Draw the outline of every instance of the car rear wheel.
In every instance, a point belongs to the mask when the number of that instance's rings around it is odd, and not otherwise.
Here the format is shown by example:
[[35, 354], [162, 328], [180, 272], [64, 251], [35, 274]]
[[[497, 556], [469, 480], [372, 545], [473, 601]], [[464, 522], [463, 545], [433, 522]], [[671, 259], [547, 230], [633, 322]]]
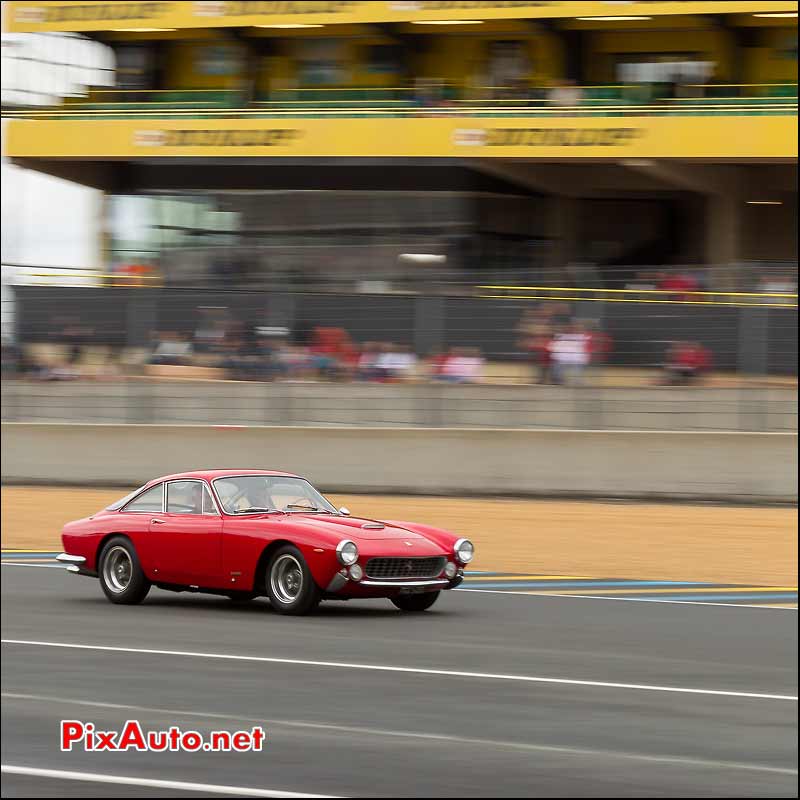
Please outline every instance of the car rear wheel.
[[144, 574], [132, 543], [125, 537], [119, 536], [111, 539], [104, 545], [98, 560], [99, 567], [98, 574], [103, 591], [111, 602], [117, 604], [137, 604], [142, 602], [149, 592], [151, 585]]
[[426, 610], [432, 606], [438, 598], [440, 593], [439, 591], [421, 593], [415, 594], [400, 595], [390, 598], [392, 603], [399, 609], [405, 612], [421, 612]]
[[265, 582], [268, 596], [273, 608], [281, 614], [294, 615], [302, 615], [310, 612], [320, 603], [321, 593], [300, 551], [292, 545], [286, 545], [276, 550], [269, 563]]

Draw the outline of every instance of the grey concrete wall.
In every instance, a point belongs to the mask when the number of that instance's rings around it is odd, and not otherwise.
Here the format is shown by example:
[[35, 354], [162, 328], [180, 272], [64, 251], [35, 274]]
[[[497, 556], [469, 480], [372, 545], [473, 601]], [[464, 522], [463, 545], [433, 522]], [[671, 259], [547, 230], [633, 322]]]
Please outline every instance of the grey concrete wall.
[[420, 493], [459, 495], [586, 496], [630, 498], [712, 499], [730, 501], [785, 502], [797, 501], [797, 434], [769, 433], [406, 428], [158, 426], [3, 423], [2, 428], [2, 481], [8, 483], [137, 484], [160, 474], [205, 467], [252, 467], [282, 469], [303, 474], [327, 491]]
[[278, 383], [173, 380], [169, 381], [106, 381], [48, 382], [2, 381], [2, 421], [271, 425], [433, 427], [479, 427], [682, 430], [750, 430], [797, 431], [797, 391], [791, 388], [760, 388], [652, 387], [628, 388], [497, 385]]

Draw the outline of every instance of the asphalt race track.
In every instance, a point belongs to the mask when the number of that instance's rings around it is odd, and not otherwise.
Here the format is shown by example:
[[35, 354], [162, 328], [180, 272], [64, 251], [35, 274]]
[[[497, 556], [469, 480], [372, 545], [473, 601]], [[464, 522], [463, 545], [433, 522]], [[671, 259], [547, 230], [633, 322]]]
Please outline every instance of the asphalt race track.
[[[311, 618], [286, 618], [274, 614], [264, 599], [241, 607], [211, 596], [153, 592], [142, 607], [117, 607], [107, 603], [96, 581], [72, 576], [55, 567], [2, 566], [2, 725], [3, 796], [183, 797], [249, 793], [253, 797], [293, 793], [341, 796], [797, 796], [797, 614], [784, 608], [611, 601], [607, 599], [455, 591], [444, 594], [432, 611], [416, 616], [404, 616], [386, 601], [327, 603]], [[60, 752], [58, 730], [61, 719], [92, 721], [101, 730], [119, 729], [127, 719], [138, 719], [144, 729], [238, 730], [262, 723], [269, 739], [262, 753], [114, 753]]]

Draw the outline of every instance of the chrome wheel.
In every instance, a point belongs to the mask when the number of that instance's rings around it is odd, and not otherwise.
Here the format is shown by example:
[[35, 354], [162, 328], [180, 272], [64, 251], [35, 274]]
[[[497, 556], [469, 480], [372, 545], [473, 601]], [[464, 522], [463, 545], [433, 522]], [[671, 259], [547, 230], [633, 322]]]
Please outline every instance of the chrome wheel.
[[107, 553], [103, 563], [103, 575], [105, 583], [109, 590], [117, 594], [124, 592], [130, 584], [133, 572], [133, 567], [129, 552], [122, 546], [114, 546]]
[[298, 560], [292, 554], [284, 553], [273, 564], [270, 577], [270, 581], [272, 592], [281, 603], [291, 604], [297, 599], [303, 589], [303, 570]]

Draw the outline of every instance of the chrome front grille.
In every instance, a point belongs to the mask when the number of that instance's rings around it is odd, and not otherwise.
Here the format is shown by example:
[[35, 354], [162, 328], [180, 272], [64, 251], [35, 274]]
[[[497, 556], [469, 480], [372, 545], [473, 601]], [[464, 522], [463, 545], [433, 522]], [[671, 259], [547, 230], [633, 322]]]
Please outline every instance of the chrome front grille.
[[368, 560], [366, 566], [366, 577], [377, 579], [402, 579], [433, 578], [439, 576], [445, 565], [445, 557], [428, 557], [394, 558], [380, 557]]

